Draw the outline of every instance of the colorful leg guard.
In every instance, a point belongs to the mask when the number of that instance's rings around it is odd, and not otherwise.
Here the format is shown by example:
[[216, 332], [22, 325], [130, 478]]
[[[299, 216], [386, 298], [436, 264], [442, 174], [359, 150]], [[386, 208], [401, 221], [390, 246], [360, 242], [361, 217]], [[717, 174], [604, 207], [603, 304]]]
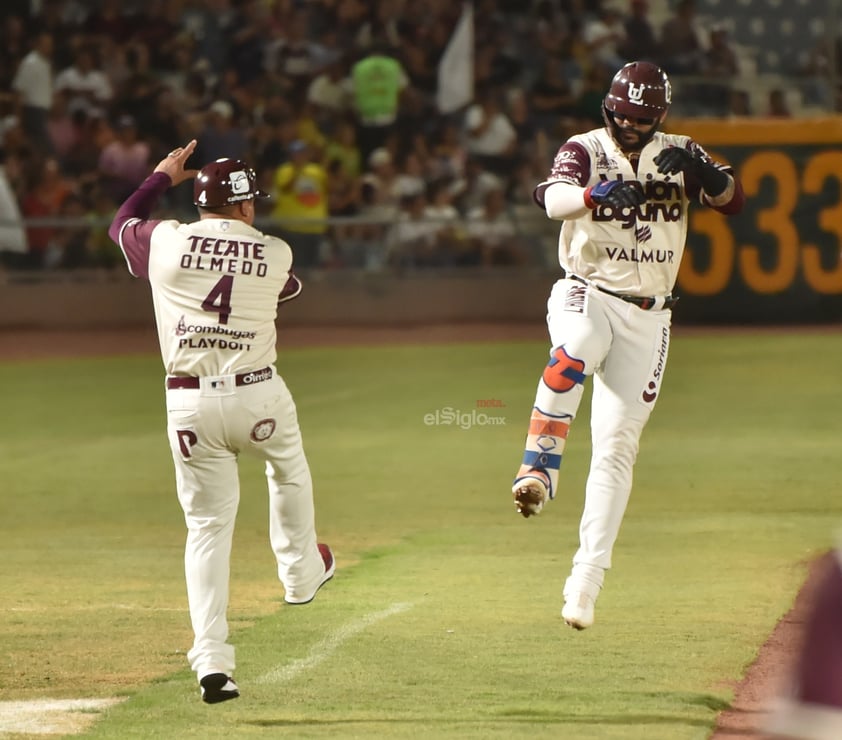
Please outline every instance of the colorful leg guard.
[[524, 478], [536, 477], [542, 480], [547, 486], [550, 498], [554, 498], [558, 480], [559, 470], [572, 416], [568, 415], [553, 417], [534, 407], [531, 416], [523, 460], [515, 480], [515, 484]]

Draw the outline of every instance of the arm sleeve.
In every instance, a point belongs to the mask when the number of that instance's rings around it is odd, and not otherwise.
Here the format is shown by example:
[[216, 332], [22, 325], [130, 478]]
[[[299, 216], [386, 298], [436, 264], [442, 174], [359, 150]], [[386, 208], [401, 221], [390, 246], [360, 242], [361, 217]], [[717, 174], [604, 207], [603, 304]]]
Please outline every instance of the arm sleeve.
[[120, 207], [114, 217], [108, 231], [109, 237], [118, 245], [125, 256], [130, 273], [137, 277], [148, 277], [149, 251], [152, 231], [161, 222], [148, 219], [161, 196], [171, 185], [171, 178], [163, 173], [152, 173]]
[[585, 188], [568, 183], [559, 181], [548, 185], [543, 191], [544, 206], [548, 217], [555, 220], [561, 220], [579, 218], [589, 213], [591, 209], [586, 205], [585, 196]]

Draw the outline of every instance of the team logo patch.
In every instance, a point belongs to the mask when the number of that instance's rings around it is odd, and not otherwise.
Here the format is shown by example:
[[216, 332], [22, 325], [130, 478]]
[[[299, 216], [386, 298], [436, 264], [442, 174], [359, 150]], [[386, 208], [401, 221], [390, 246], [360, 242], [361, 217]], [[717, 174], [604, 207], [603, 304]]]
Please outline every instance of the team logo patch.
[[274, 432], [276, 427], [276, 423], [274, 419], [264, 419], [255, 424], [250, 434], [252, 441], [257, 442], [262, 442], [270, 438]]
[[559, 393], [569, 391], [579, 384], [585, 381], [584, 364], [582, 360], [569, 356], [562, 345], [553, 350], [549, 361], [543, 372], [543, 382], [552, 390]]
[[600, 152], [596, 160], [596, 167], [598, 171], [609, 170], [616, 170], [618, 167], [617, 161], [611, 158], [604, 152]]
[[237, 171], [231, 172], [229, 176], [229, 180], [232, 193], [237, 194], [245, 194], [249, 192], [250, 185], [246, 171]]
[[649, 241], [652, 236], [652, 231], [650, 225], [646, 225], [642, 226], [638, 226], [635, 230], [636, 238], [638, 242], [642, 242]]

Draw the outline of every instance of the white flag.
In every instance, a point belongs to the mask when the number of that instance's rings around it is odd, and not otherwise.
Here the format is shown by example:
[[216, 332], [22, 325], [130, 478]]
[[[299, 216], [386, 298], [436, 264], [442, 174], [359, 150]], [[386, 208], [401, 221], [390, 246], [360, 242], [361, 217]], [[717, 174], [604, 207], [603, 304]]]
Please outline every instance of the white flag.
[[474, 19], [472, 3], [468, 2], [463, 7], [463, 11], [450, 40], [441, 58], [438, 69], [437, 105], [439, 112], [445, 114], [453, 112], [472, 102], [474, 95]]

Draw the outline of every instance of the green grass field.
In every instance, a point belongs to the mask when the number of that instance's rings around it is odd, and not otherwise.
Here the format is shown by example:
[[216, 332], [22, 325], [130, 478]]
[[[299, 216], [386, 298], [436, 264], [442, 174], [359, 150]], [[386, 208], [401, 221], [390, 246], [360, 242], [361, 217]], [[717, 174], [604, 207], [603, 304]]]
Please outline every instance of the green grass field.
[[[284, 607], [268, 543], [265, 492], [260, 463], [246, 458], [241, 468], [243, 492], [233, 553], [231, 619], [242, 699], [217, 706], [203, 705], [184, 656], [191, 640], [181, 567], [184, 532], [164, 430], [162, 371], [158, 356], [1, 363], [2, 599], [0, 610], [1, 699], [127, 697], [103, 713], [84, 738], [368, 738], [538, 738], [676, 740], [707, 738], [757, 649], [792, 603], [811, 558], [831, 546], [842, 519], [839, 481], [842, 335], [792, 332], [712, 335], [675, 333], [662, 397], [643, 438], [632, 497], [593, 628], [580, 634], [563, 627], [561, 589], [574, 551], [589, 449], [587, 405], [572, 428], [562, 469], [560, 496], [538, 518], [525, 520], [515, 514], [508, 488], [520, 458], [534, 388], [547, 353], [542, 343], [304, 349], [282, 352], [279, 367], [295, 396], [315, 482], [319, 538], [332, 544], [338, 559], [337, 577], [306, 607]], [[426, 425], [424, 417], [449, 407], [464, 413], [462, 425]], [[477, 408], [490, 398], [505, 405]]]

